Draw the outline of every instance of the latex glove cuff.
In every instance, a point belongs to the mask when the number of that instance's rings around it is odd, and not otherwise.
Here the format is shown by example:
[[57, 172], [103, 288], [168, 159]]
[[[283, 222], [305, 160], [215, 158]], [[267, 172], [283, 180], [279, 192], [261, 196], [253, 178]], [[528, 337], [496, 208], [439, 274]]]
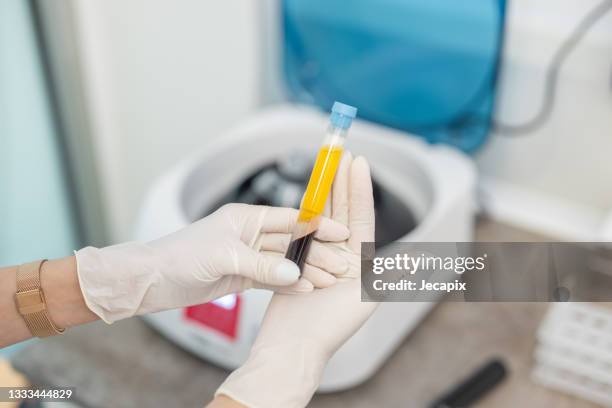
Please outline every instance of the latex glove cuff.
[[321, 354], [319, 348], [306, 341], [298, 345], [277, 344], [264, 347], [254, 347], [247, 361], [229, 376], [216, 392], [215, 396], [224, 395], [250, 408], [302, 408], [306, 406], [318, 387], [326, 364], [331, 356]]

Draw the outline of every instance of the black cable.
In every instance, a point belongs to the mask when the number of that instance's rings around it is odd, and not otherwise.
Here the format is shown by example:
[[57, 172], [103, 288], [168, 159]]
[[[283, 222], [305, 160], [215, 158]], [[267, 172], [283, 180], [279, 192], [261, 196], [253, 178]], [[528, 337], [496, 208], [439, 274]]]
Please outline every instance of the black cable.
[[612, 9], [612, 0], [604, 0], [591, 10], [587, 14], [574, 29], [570, 35], [560, 46], [553, 56], [547, 70], [545, 81], [543, 100], [539, 111], [532, 119], [520, 124], [509, 124], [503, 123], [494, 119], [493, 124], [494, 129], [503, 135], [512, 136], [522, 135], [531, 132], [539, 127], [547, 121], [550, 116], [552, 111], [557, 90], [556, 87], [561, 67], [569, 55], [580, 42], [591, 28], [596, 23]]

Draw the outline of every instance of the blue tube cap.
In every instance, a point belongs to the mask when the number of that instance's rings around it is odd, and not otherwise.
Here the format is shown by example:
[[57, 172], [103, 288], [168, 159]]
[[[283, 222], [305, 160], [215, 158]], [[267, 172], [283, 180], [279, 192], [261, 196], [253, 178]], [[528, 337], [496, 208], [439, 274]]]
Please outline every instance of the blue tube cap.
[[333, 126], [343, 129], [348, 129], [351, 125], [352, 121], [356, 116], [357, 112], [357, 108], [336, 101], [333, 105], [330, 120]]

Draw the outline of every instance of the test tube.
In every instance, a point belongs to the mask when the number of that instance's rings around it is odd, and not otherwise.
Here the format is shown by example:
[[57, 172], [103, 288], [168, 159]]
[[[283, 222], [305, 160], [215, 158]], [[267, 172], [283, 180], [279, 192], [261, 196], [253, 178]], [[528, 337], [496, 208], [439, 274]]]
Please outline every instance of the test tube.
[[319, 225], [321, 218], [343, 151], [343, 145], [352, 122], [357, 112], [356, 108], [336, 101], [333, 105], [329, 124], [323, 144], [319, 151], [305, 192], [301, 203], [297, 222], [292, 234], [291, 240], [285, 257], [297, 264], [302, 271], [312, 240]]

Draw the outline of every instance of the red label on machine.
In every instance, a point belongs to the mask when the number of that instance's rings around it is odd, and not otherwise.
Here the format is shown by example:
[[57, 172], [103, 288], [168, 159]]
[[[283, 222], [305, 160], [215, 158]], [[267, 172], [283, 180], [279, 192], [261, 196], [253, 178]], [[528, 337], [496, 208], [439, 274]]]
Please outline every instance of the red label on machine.
[[186, 319], [197, 323], [221, 333], [235, 340], [237, 335], [238, 318], [240, 311], [240, 304], [241, 300], [239, 295], [231, 294], [208, 303], [188, 307], [184, 309], [184, 315]]

